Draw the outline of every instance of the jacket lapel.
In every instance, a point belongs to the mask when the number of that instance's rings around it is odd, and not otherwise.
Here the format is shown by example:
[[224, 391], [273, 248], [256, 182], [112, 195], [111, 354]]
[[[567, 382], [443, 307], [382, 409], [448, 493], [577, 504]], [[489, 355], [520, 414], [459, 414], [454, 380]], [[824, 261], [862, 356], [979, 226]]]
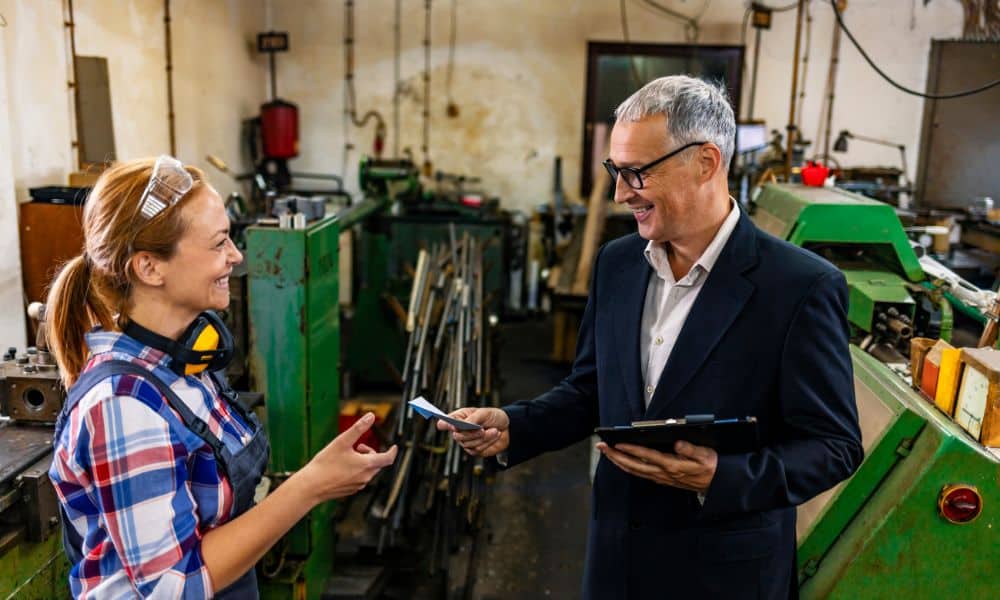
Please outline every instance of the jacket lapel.
[[642, 380], [639, 345], [641, 320], [648, 283], [652, 270], [642, 253], [645, 243], [639, 247], [638, 255], [620, 270], [613, 302], [614, 319], [615, 352], [619, 362], [624, 380], [627, 402], [632, 421], [639, 420], [645, 410], [642, 393]]
[[643, 418], [650, 419], [658, 418], [692, 378], [735, 320], [754, 291], [754, 285], [742, 274], [757, 263], [755, 227], [745, 214], [741, 214], [740, 219], [701, 290], [683, 326], [659, 380], [648, 410]]

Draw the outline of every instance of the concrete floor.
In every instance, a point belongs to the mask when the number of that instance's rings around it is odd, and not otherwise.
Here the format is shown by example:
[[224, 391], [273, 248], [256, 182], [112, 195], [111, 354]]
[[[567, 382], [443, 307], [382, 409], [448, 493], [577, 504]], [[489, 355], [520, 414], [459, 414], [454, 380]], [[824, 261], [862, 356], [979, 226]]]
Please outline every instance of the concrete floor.
[[[516, 598], [571, 598], [579, 596], [590, 506], [589, 460], [591, 443], [585, 441], [562, 451], [545, 455], [498, 475], [486, 511], [486, 527], [482, 534], [475, 563], [476, 577], [469, 597], [484, 600]], [[518, 322], [504, 326], [500, 360], [500, 373], [503, 379], [503, 397], [505, 403], [535, 396], [547, 390], [569, 372], [569, 365], [553, 365], [547, 361], [547, 352], [551, 345], [551, 328], [548, 323]]]
[[[484, 600], [550, 598], [574, 598], [579, 596], [590, 507], [589, 459], [591, 446], [589, 440], [558, 452], [544, 455], [508, 471], [497, 473], [484, 508], [484, 526], [475, 537], [462, 535], [449, 559], [447, 573], [427, 574], [419, 549], [374, 556], [374, 539], [365, 511], [367, 504], [364, 496], [352, 504], [338, 527], [340, 534], [338, 568], [345, 574], [359, 575], [357, 582], [349, 578], [330, 583], [331, 597], [342, 598], [372, 597], [366, 593], [350, 591], [356, 583], [360, 590], [369, 589], [376, 576], [362, 573], [366, 568], [387, 577], [376, 596], [383, 600]], [[570, 365], [556, 365], [547, 360], [551, 342], [551, 324], [546, 321], [522, 321], [505, 324], [501, 329], [499, 374], [502, 380], [502, 404], [536, 396], [550, 388], [569, 372]]]

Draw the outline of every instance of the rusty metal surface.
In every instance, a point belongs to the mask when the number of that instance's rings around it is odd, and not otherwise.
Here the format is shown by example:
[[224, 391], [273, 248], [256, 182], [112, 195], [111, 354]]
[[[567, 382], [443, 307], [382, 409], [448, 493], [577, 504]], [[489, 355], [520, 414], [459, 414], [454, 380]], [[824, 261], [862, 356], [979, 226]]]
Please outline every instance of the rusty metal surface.
[[42, 458], [52, 447], [53, 432], [52, 428], [14, 425], [0, 426], [0, 486], [10, 479], [26, 469]]

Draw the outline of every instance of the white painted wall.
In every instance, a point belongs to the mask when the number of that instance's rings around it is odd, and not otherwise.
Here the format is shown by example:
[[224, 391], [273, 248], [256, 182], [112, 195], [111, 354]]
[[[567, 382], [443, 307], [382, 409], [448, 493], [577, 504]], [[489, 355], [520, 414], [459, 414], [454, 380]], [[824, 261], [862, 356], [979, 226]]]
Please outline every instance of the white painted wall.
[[[577, 190], [581, 151], [587, 40], [621, 41], [622, 33], [618, 0], [459, 0], [454, 96], [462, 111], [458, 119], [446, 118], [444, 77], [447, 63], [450, 1], [434, 0], [432, 34], [432, 106], [431, 157], [436, 169], [482, 175], [487, 190], [500, 196], [508, 208], [528, 208], [548, 200], [553, 156], [564, 156], [564, 184], [571, 194]], [[301, 157], [292, 162], [293, 170], [342, 172], [344, 159], [343, 44], [344, 2], [324, 0], [270, 0], [274, 28], [291, 31], [291, 52], [279, 57], [278, 95], [298, 103], [302, 125]], [[864, 47], [886, 71], [908, 86], [923, 91], [931, 37], [951, 38], [961, 33], [961, 4], [937, 1], [925, 7], [910, 0], [851, 0], [845, 17]], [[915, 172], [923, 100], [898, 93], [873, 73], [844, 38], [833, 128], [908, 144], [911, 178]], [[379, 109], [391, 124], [394, 0], [357, 0], [355, 62], [358, 109]], [[773, 128], [784, 129], [788, 116], [795, 19], [795, 11], [775, 14], [773, 28], [764, 34], [755, 114]], [[403, 0], [402, 71], [404, 86], [401, 145], [412, 148], [419, 161], [423, 56], [423, 1]], [[827, 0], [813, 0], [812, 49], [802, 130], [809, 140], [816, 135], [834, 20]], [[745, 4], [744, 0], [711, 0], [703, 18], [701, 43], [738, 44]], [[636, 0], [627, 0], [631, 39], [642, 42], [683, 43], [683, 27], [654, 13]], [[849, 165], [873, 164], [898, 165], [898, 151], [854, 140], [842, 160]], [[360, 153], [371, 149], [371, 127], [364, 131], [350, 128], [357, 149], [347, 158], [349, 180], [353, 182]], [[659, 0], [688, 14], [697, 14], [705, 0]], [[753, 51], [753, 30], [748, 31], [747, 63]], [[915, 3], [915, 27], [910, 29], [910, 10]]]
[[[14, 191], [13, 168], [10, 153], [3, 149], [10, 149], [10, 103], [7, 85], [7, 66], [4, 52], [0, 52], [0, 307], [20, 307], [22, 303], [22, 288], [20, 268], [17, 221], [17, 208]], [[4, 348], [14, 344], [20, 348], [25, 347], [24, 314], [19, 310], [0, 310], [0, 332], [3, 336], [1, 344]], [[3, 35], [4, 29], [0, 27], [0, 35]], [[0, 9], [0, 15], [5, 14]]]
[[[444, 78], [447, 64], [450, 0], [434, 0], [432, 35], [432, 104], [431, 157], [436, 169], [483, 176], [485, 189], [501, 197], [506, 207], [527, 209], [548, 200], [554, 155], [564, 156], [564, 186], [574, 194], [579, 177], [587, 40], [622, 40], [619, 0], [458, 0], [458, 29], [453, 96], [462, 111], [457, 119], [446, 118]], [[291, 32], [291, 51], [278, 57], [278, 93], [301, 106], [301, 157], [292, 162], [292, 170], [344, 173], [353, 187], [359, 155], [370, 148], [373, 129], [344, 128], [343, 0], [172, 0], [178, 156], [203, 167], [224, 195], [236, 187], [206, 164], [203, 156], [212, 152], [242, 170], [238, 137], [240, 119], [252, 116], [268, 94], [266, 62], [253, 51], [254, 33], [270, 27]], [[14, 202], [27, 200], [29, 187], [64, 182], [74, 166], [67, 44], [62, 23], [63, 0], [0, 0], [0, 10], [10, 25], [0, 29], [0, 236], [0, 300], [10, 307], [20, 297]], [[162, 0], [75, 0], [78, 54], [108, 57], [117, 152], [124, 159], [168, 151]], [[962, 14], [959, 2], [938, 0], [925, 7], [912, 0], [850, 0], [846, 19], [866, 49], [885, 70], [909, 87], [924, 90], [930, 39], [960, 35]], [[910, 176], [914, 175], [923, 101], [896, 91], [876, 76], [844, 39], [833, 128], [903, 142], [910, 151]], [[391, 124], [394, 0], [356, 0], [356, 84], [359, 110], [379, 109]], [[764, 35], [755, 115], [782, 130], [787, 120], [795, 13], [775, 14], [773, 29]], [[419, 161], [423, 62], [423, 0], [403, 0], [401, 146], [412, 148]], [[802, 129], [809, 139], [816, 134], [833, 22], [827, 1], [813, 0], [812, 42]], [[703, 18], [701, 43], [739, 43], [745, 0], [711, 0]], [[652, 12], [637, 0], [627, 0], [632, 40], [643, 42], [682, 43], [682, 26]], [[854, 141], [843, 164], [897, 164], [896, 150]], [[17, 311], [0, 311], [0, 336], [6, 340], [23, 336]], [[706, 0], [659, 0], [694, 15]], [[356, 150], [345, 156], [345, 134], [354, 140]]]
[[[70, 78], [68, 37], [63, 28], [63, 0], [0, 0], [0, 12], [9, 24], [0, 34], [0, 92], [6, 91], [7, 101], [0, 103], [0, 227], [0, 305], [18, 310], [0, 310], [0, 341], [23, 339], [23, 328], [15, 202], [28, 201], [30, 186], [65, 185], [69, 173], [77, 167], [71, 144], [73, 137], [72, 103], [66, 83]], [[185, 162], [201, 166], [223, 195], [238, 188], [236, 184], [210, 167], [204, 159], [206, 153], [218, 154], [237, 171], [247, 167], [240, 162], [239, 139], [240, 120], [255, 115], [265, 92], [264, 65], [252, 44], [264, 20], [265, 0], [171, 0], [177, 154]], [[75, 0], [77, 54], [108, 58], [116, 149], [119, 159], [135, 158], [169, 152], [165, 63], [164, 1], [160, 0]]]

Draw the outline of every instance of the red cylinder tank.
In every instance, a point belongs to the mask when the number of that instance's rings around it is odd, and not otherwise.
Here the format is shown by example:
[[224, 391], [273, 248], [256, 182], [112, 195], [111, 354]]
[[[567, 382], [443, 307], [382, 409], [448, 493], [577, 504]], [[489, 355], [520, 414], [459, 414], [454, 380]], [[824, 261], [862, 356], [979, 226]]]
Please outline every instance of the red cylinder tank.
[[263, 151], [266, 158], [277, 159], [287, 159], [296, 157], [298, 153], [298, 110], [296, 105], [279, 99], [276, 99], [261, 106], [260, 116]]

